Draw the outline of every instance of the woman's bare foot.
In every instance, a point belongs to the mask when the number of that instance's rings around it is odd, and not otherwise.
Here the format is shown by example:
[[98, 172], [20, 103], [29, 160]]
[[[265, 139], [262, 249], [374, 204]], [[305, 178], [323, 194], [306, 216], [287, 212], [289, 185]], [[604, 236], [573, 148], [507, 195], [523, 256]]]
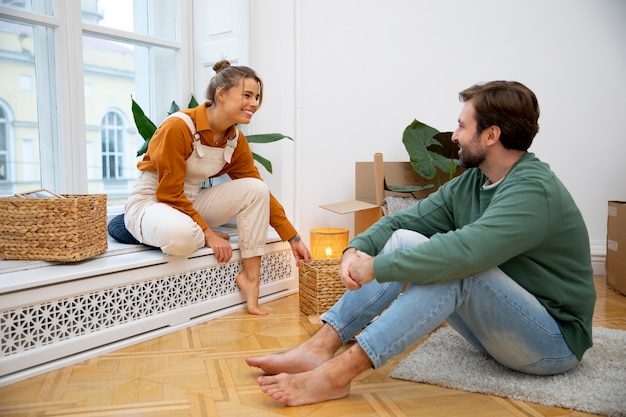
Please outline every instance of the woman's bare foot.
[[269, 313], [259, 306], [258, 300], [259, 294], [259, 281], [256, 279], [252, 280], [252, 281], [248, 279], [244, 272], [236, 276], [236, 282], [238, 286], [246, 298], [247, 310], [250, 314], [259, 315], [266, 315]]
[[317, 403], [324, 401], [342, 398], [349, 395], [351, 379], [345, 382], [343, 378], [336, 377], [328, 369], [328, 361], [326, 363], [308, 372], [291, 374], [283, 373], [272, 376], [263, 376], [258, 378], [258, 384], [263, 392], [281, 403], [290, 406], [296, 406]]
[[246, 356], [245, 360], [248, 365], [259, 368], [271, 375], [275, 375], [281, 373], [297, 373], [309, 371], [317, 367], [332, 358], [337, 350], [342, 345], [341, 340], [333, 328], [329, 324], [324, 324], [312, 337], [303, 343], [289, 350], [282, 352], [254, 358]]
[[230, 241], [230, 235], [227, 233], [220, 231], [214, 231], [215, 234], [219, 236], [219, 237], [228, 241]]

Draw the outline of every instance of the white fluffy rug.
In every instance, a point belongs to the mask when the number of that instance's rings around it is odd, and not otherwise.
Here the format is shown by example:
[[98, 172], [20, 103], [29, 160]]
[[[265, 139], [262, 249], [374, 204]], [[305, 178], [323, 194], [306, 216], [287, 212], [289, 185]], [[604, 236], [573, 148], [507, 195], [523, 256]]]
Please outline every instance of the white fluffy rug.
[[426, 383], [467, 391], [483, 393], [529, 402], [609, 416], [626, 416], [626, 331], [593, 327], [594, 346], [587, 351], [579, 365], [569, 372], [555, 376], [534, 376], [516, 372], [504, 367], [491, 358], [480, 353], [454, 330], [448, 326], [444, 326], [435, 332], [404, 359], [391, 374], [393, 378]]

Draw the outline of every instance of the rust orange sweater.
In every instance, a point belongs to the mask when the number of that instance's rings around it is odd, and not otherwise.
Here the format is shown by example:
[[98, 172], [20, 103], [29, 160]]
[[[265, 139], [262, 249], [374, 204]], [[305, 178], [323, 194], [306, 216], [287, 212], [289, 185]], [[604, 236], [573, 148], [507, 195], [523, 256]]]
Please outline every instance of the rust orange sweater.
[[[179, 118], [167, 118], [157, 130], [151, 139], [146, 153], [142, 161], [138, 162], [137, 166], [139, 170], [156, 172], [159, 182], [156, 192], [156, 199], [173, 207], [190, 216], [204, 230], [208, 225], [186, 197], [184, 193], [184, 182], [186, 174], [186, 162], [193, 150], [193, 138], [185, 122]], [[231, 160], [215, 177], [226, 174], [232, 179], [245, 178], [249, 177], [262, 179], [253, 159], [249, 144], [243, 134], [239, 132], [238, 143]], [[288, 219], [280, 202], [270, 192], [270, 224], [284, 241], [296, 235], [297, 231]], [[189, 115], [194, 123], [202, 144], [210, 147], [214, 133], [210, 126], [206, 113], [207, 102], [197, 107], [181, 111]], [[226, 136], [230, 137], [235, 134], [236, 126], [232, 126]]]

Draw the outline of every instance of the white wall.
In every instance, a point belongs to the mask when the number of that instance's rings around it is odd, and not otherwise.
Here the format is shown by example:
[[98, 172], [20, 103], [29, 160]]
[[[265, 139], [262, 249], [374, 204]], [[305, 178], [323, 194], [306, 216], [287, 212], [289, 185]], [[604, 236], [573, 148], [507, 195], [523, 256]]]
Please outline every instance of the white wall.
[[518, 80], [536, 92], [541, 106], [540, 131], [531, 150], [550, 165], [572, 193], [588, 225], [593, 254], [605, 254], [607, 199], [626, 199], [626, 178], [624, 122], [626, 103], [626, 5], [623, 0], [473, 0], [416, 0], [251, 0], [251, 63], [266, 81], [266, 103], [255, 118], [253, 129], [293, 134], [297, 143], [266, 146], [261, 153], [269, 155], [276, 165], [274, 175], [266, 178], [307, 242], [311, 227], [344, 227], [352, 230], [353, 215], [342, 216], [323, 210], [318, 205], [353, 198], [354, 161], [370, 161], [375, 152], [383, 152], [386, 161], [408, 160], [400, 135], [414, 117], [441, 130], [453, 130], [462, 105], [458, 100], [458, 92], [474, 83], [496, 79]]

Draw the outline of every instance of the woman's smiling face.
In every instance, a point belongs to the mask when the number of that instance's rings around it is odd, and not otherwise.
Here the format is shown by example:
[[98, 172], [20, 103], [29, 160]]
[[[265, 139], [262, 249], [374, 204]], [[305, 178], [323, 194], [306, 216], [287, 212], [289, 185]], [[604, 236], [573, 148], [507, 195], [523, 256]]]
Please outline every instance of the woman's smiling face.
[[221, 91], [221, 96], [224, 108], [224, 112], [232, 119], [234, 124], [249, 124], [252, 117], [259, 107], [260, 91], [260, 87], [258, 82], [251, 78], [243, 78], [238, 85], [226, 91]]

